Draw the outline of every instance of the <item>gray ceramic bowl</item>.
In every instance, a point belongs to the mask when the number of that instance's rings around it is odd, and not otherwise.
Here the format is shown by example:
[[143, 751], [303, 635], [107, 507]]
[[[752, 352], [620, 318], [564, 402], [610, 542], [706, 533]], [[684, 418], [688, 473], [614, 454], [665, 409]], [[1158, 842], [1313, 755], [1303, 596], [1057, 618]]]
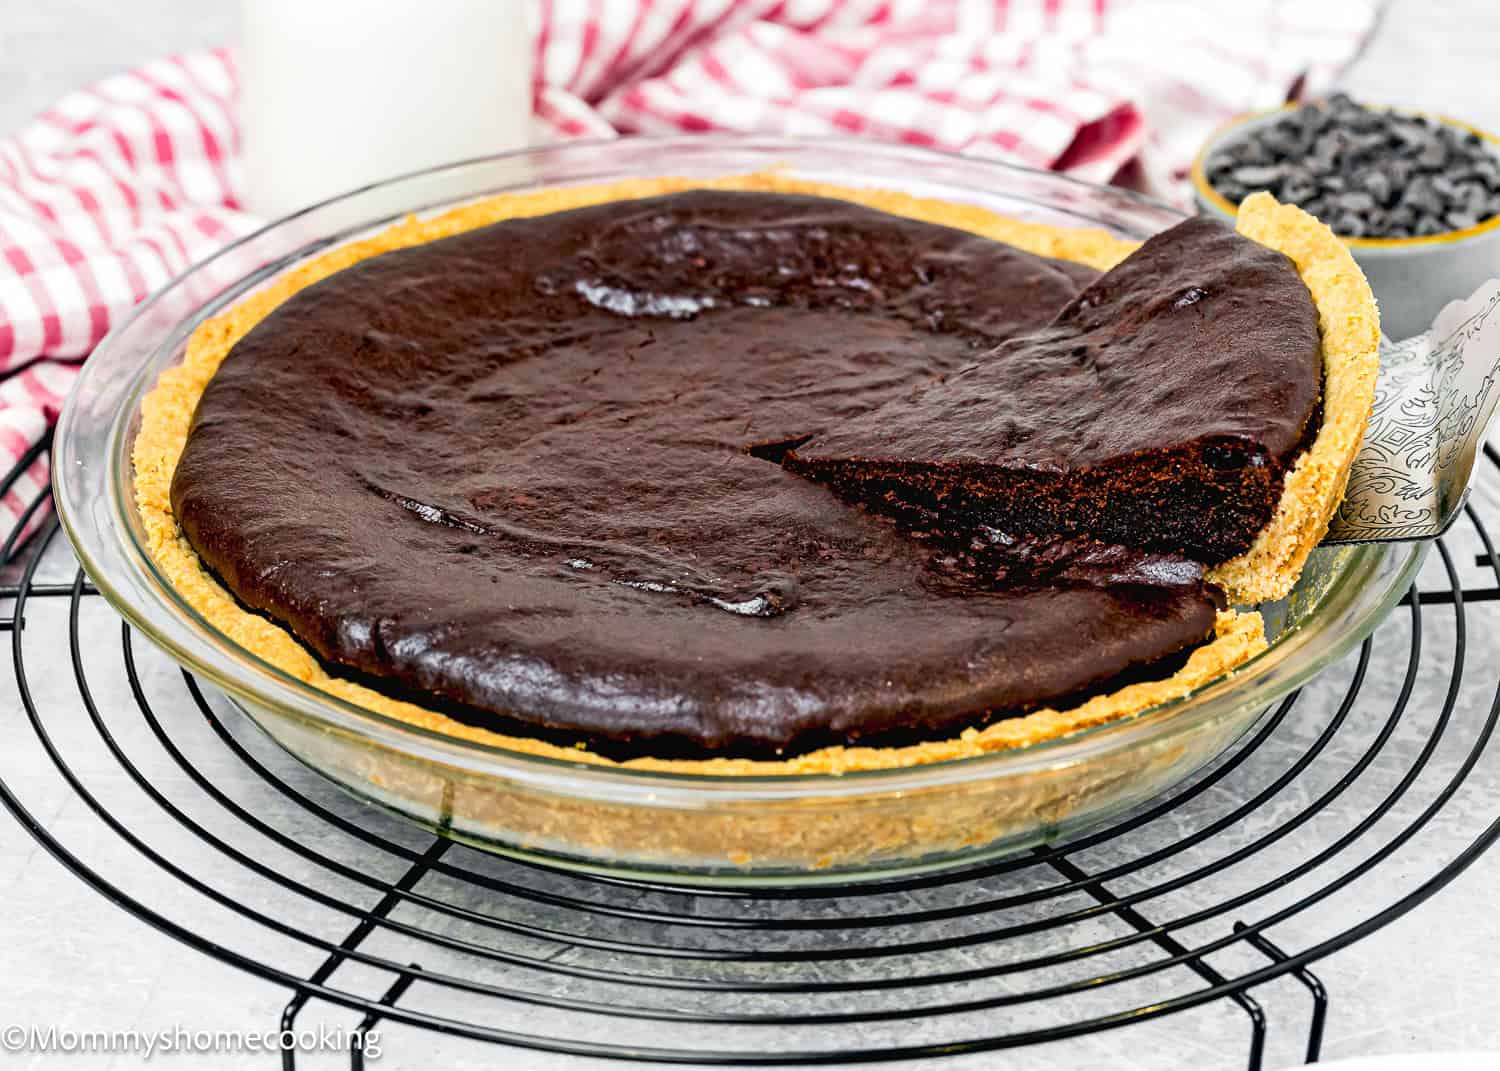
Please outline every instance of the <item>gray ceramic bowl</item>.
[[[1388, 337], [1400, 340], [1427, 330], [1438, 311], [1451, 300], [1469, 296], [1489, 279], [1500, 277], [1500, 216], [1468, 228], [1426, 237], [1391, 239], [1343, 238], [1364, 271], [1379, 302], [1382, 330]], [[1210, 136], [1192, 166], [1191, 179], [1196, 202], [1203, 212], [1233, 221], [1236, 207], [1208, 184], [1204, 162], [1222, 148], [1247, 136], [1251, 131], [1278, 120], [1287, 107], [1237, 117]], [[1444, 116], [1434, 116], [1440, 122], [1480, 136], [1500, 155], [1500, 138]]]

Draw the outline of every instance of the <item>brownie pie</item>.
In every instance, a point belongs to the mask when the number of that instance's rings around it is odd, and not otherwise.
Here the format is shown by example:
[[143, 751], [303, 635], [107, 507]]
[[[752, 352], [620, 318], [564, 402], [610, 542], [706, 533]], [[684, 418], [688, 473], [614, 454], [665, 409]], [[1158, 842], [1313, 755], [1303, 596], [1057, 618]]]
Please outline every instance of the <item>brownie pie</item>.
[[1136, 247], [1102, 233], [1011, 222], [968, 207], [758, 176], [700, 184], [671, 180], [503, 197], [334, 250], [204, 325], [147, 402], [135, 454], [139, 503], [162, 570], [212, 623], [277, 666], [342, 698], [446, 732], [542, 754], [680, 769], [768, 772], [902, 765], [1025, 744], [1130, 715], [1232, 670], [1264, 645], [1251, 603], [1286, 593], [1337, 502], [1370, 405], [1377, 324], [1367, 286], [1340, 244], [1309, 216], [1264, 198], [1247, 200], [1239, 231], [1192, 218]]

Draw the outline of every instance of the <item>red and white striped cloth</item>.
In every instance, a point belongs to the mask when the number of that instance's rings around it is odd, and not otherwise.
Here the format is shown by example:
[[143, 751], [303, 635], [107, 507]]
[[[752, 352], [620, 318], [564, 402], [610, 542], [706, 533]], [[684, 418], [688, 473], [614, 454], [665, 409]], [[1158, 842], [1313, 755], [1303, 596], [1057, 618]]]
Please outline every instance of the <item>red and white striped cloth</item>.
[[[946, 148], [1110, 181], [1130, 162], [1148, 187], [1172, 196], [1196, 147], [1213, 126], [1238, 111], [1277, 104], [1291, 92], [1321, 90], [1357, 52], [1375, 20], [1377, 0], [1241, 0], [1218, 6], [1190, 0], [539, 0], [536, 111], [544, 139], [692, 131], [854, 135]], [[0, 472], [14, 464], [54, 421], [81, 359], [126, 310], [190, 264], [260, 222], [240, 209], [235, 54], [224, 48], [159, 61], [68, 95], [0, 147]], [[0, 500], [0, 531], [6, 531], [48, 478], [41, 459]]]

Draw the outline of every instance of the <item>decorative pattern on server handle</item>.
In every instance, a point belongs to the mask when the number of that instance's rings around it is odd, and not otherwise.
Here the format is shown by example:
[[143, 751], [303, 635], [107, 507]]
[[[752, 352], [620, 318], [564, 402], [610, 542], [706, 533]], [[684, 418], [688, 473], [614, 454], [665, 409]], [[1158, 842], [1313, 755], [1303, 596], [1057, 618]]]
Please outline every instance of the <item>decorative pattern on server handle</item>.
[[1353, 466], [1343, 504], [1330, 525], [1325, 544], [1428, 539], [1441, 535], [1456, 519], [1465, 501], [1477, 458], [1500, 397], [1496, 384], [1500, 363], [1500, 281], [1492, 281], [1468, 299], [1451, 303], [1439, 314], [1430, 331], [1400, 343], [1383, 343], [1373, 412], [1361, 451]]

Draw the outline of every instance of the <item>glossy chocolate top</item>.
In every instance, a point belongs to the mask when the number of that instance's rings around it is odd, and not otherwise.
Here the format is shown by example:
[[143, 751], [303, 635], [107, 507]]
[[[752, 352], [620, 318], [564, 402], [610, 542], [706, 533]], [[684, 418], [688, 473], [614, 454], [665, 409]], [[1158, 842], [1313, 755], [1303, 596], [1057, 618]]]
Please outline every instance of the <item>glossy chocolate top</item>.
[[971, 462], [1055, 472], [1109, 465], [1147, 453], [1174, 451], [1191, 444], [1210, 446], [1238, 464], [1284, 466], [1300, 448], [1320, 395], [1322, 356], [1316, 308], [1289, 258], [1200, 216], [1160, 233], [1069, 301], [1048, 327], [1011, 340], [966, 368], [823, 433], [797, 450], [800, 457], [857, 456], [956, 464]]
[[[626, 750], [710, 749], [747, 754], [823, 742], [940, 731], [1074, 697], [1199, 643], [1210, 632], [1218, 599], [1194, 562], [1078, 541], [1017, 540], [1002, 531], [922, 531], [853, 506], [778, 464], [787, 449], [965, 367], [1017, 335], [1046, 327], [1096, 273], [956, 231], [834, 201], [799, 196], [702, 191], [605, 205], [497, 225], [361, 262], [297, 293], [237, 343], [204, 394], [173, 482], [173, 506], [195, 550], [241, 600], [283, 622], [316, 653], [387, 688], [483, 725], [546, 727]], [[1185, 383], [1171, 389], [1203, 399], [1208, 385]]]

